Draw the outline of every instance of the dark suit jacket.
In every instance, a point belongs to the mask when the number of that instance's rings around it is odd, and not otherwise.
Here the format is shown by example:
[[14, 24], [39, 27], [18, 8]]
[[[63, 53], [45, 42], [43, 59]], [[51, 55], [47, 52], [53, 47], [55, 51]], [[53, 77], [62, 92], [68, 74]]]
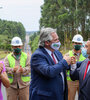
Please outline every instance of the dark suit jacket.
[[75, 71], [71, 71], [70, 74], [72, 80], [79, 80], [79, 100], [90, 100], [90, 69], [89, 71], [86, 75], [85, 79], [83, 80], [84, 75], [87, 64], [89, 60], [88, 58], [82, 62], [78, 63], [77, 64], [77, 69]]
[[[29, 100], [67, 100], [67, 88], [66, 75], [65, 71], [68, 67], [68, 66], [67, 62], [63, 59], [62, 55], [59, 51], [55, 51], [55, 53], [54, 53], [57, 58], [58, 62], [58, 64], [55, 64], [52, 59], [43, 47], [39, 47], [33, 54], [31, 58], [31, 78], [30, 91], [29, 89], [30, 93], [30, 97]], [[63, 72], [64, 76], [65, 91], [64, 89], [63, 91], [63, 84], [62, 77], [60, 73], [61, 72]]]

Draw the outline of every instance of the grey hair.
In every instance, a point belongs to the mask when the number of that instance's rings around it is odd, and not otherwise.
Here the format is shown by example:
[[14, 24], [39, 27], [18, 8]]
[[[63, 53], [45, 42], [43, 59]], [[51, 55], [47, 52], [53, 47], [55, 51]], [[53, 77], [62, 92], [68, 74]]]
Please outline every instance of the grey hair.
[[40, 32], [39, 45], [40, 46], [44, 47], [45, 41], [51, 41], [52, 39], [51, 33], [55, 32], [56, 34], [56, 29], [54, 29], [49, 27], [47, 28], [42, 28]]

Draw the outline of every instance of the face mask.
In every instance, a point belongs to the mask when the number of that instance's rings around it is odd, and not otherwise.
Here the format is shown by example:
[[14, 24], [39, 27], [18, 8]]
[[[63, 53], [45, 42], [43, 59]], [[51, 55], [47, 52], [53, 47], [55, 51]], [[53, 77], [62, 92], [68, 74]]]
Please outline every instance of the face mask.
[[77, 51], [81, 49], [81, 45], [74, 45], [74, 49]]
[[57, 50], [60, 48], [61, 44], [62, 43], [58, 42], [56, 43], [52, 43], [51, 46], [52, 49]]
[[17, 48], [15, 49], [14, 50], [15, 53], [20, 53], [22, 49], [18, 48]]
[[88, 49], [82, 48], [81, 51], [83, 56], [86, 58], [88, 57], [87, 50]]

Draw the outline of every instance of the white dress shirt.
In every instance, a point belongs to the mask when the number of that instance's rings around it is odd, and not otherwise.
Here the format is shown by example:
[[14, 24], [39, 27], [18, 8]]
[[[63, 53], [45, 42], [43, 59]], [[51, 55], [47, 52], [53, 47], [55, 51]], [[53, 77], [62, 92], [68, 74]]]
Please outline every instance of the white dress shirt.
[[90, 69], [90, 63], [87, 70], [87, 74]]

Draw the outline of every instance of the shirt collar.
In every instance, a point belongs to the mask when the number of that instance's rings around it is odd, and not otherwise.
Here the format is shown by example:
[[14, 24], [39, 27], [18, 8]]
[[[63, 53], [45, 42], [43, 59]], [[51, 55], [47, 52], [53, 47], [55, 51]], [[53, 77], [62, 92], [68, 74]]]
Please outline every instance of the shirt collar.
[[75, 53], [73, 49], [73, 55], [78, 56], [80, 56], [81, 53]]
[[45, 49], [50, 56], [52, 52], [48, 49], [46, 47]]
[[21, 55], [21, 53], [18, 57], [18, 59], [17, 58], [14, 54], [13, 51], [11, 55], [15, 58], [15, 59], [19, 60]]

